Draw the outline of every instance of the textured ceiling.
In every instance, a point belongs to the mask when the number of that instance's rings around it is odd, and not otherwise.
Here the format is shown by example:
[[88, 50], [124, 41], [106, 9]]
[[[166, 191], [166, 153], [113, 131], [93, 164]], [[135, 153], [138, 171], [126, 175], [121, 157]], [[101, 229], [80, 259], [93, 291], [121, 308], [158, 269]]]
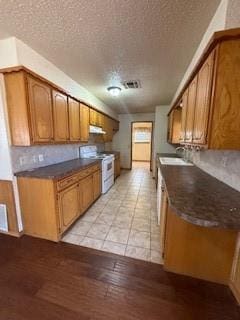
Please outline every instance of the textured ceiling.
[[[0, 0], [0, 37], [4, 37], [8, 34], [19, 38], [45, 57], [119, 113], [132, 112], [150, 112], [154, 110], [154, 106], [161, 104], [168, 104], [171, 100], [184, 73], [220, 1], [216, 0], [87, 0], [21, 0]], [[121, 86], [121, 81], [136, 79], [141, 81], [141, 89], [122, 89], [121, 97], [115, 98], [110, 97], [106, 87], [113, 85]]]

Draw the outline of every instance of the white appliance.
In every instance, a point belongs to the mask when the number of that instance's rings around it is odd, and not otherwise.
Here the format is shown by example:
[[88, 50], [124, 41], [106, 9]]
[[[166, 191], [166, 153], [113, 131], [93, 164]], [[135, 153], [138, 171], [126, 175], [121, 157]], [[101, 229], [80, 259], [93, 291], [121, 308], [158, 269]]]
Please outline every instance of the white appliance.
[[97, 159], [101, 160], [102, 174], [102, 192], [103, 194], [107, 192], [114, 183], [114, 155], [112, 154], [97, 153], [97, 147], [95, 146], [84, 146], [79, 148], [79, 154], [80, 158]]
[[157, 216], [159, 226], [160, 224], [160, 218], [161, 208], [162, 192], [162, 188], [163, 180], [160, 169], [159, 167], [157, 173], [158, 177], [157, 192]]

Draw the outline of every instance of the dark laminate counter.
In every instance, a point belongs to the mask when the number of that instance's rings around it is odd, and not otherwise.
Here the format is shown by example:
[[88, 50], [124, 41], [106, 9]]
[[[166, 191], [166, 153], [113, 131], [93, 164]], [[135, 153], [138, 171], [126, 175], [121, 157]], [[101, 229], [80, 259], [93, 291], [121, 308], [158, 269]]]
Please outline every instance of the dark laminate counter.
[[100, 163], [100, 160], [92, 159], [75, 159], [73, 160], [67, 161], [56, 164], [51, 165], [34, 169], [26, 171], [15, 173], [15, 176], [20, 177], [26, 177], [44, 179], [58, 179], [63, 178], [72, 174], [82, 169], [84, 169], [90, 166], [95, 164]]
[[167, 189], [169, 200], [169, 204], [176, 213], [185, 220], [196, 225], [207, 227], [215, 227], [235, 229], [240, 229], [240, 192], [239, 192], [201, 170], [195, 166], [180, 166], [160, 165], [161, 172]]

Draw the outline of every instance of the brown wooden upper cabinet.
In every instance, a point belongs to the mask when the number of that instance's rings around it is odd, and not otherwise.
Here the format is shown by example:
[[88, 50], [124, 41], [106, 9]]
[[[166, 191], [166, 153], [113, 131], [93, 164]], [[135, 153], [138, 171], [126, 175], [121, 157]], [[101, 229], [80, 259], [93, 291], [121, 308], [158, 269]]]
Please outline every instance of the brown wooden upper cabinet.
[[55, 90], [52, 90], [53, 104], [54, 125], [54, 137], [55, 141], [64, 142], [68, 140], [69, 140], [69, 134], [68, 113], [68, 105], [67, 96]]
[[113, 138], [113, 120], [105, 116], [104, 119], [104, 123], [103, 128], [106, 133], [103, 137], [105, 142], [111, 142]]
[[48, 81], [43, 79], [22, 67], [20, 70], [8, 71], [4, 73], [5, 84], [6, 88], [7, 105], [11, 138], [11, 144], [17, 146], [28, 146], [38, 144], [69, 143], [70, 142], [88, 142], [89, 138], [89, 123], [103, 128], [107, 122], [107, 141], [111, 141], [113, 134], [113, 125], [115, 121], [99, 112], [87, 106], [76, 99], [66, 94]]
[[188, 88], [184, 93], [182, 98], [181, 105], [182, 110], [181, 115], [181, 129], [180, 142], [181, 142], [185, 141], [186, 123], [186, 119], [188, 103]]
[[198, 74], [198, 82], [196, 95], [195, 110], [193, 130], [193, 134], [192, 138], [194, 143], [204, 144], [206, 143], [208, 123], [210, 107], [211, 89], [212, 79], [213, 75], [214, 53], [213, 51], [209, 56], [206, 61], [201, 68]]
[[69, 131], [70, 141], [80, 141], [81, 137], [80, 132], [80, 103], [76, 100], [69, 97], [68, 99], [68, 103], [69, 125]]
[[30, 76], [22, 71], [20, 72], [14, 72], [5, 74], [5, 80], [7, 101], [11, 139], [12, 144], [18, 146], [27, 146], [36, 143], [49, 143], [53, 141], [53, 129], [52, 106], [51, 88], [46, 84], [41, 81]]
[[182, 111], [181, 107], [178, 106], [178, 107], [172, 110], [169, 115], [168, 122], [168, 142], [174, 144], [178, 144], [180, 143], [181, 133], [181, 121]]
[[185, 132], [185, 136], [184, 141], [186, 142], [190, 142], [192, 141], [193, 127], [194, 118], [195, 106], [196, 97], [197, 81], [197, 75], [193, 80], [189, 86], [188, 91], [188, 98], [186, 106], [186, 113]]
[[89, 107], [81, 103], [80, 104], [80, 131], [81, 141], [86, 142], [88, 142], [89, 138]]
[[186, 88], [182, 98], [182, 124], [181, 143], [184, 144], [200, 146], [210, 149], [231, 149], [240, 150], [240, 114], [239, 110], [240, 102], [240, 39], [224, 39], [218, 43], [201, 63], [196, 74], [194, 75], [193, 79]]

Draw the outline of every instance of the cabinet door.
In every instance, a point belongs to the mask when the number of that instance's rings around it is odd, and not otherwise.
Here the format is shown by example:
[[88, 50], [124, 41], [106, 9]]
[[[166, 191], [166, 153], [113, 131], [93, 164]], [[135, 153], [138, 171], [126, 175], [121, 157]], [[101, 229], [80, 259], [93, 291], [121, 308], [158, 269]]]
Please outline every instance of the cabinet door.
[[210, 54], [210, 55], [200, 70], [198, 74], [198, 80], [196, 98], [195, 117], [194, 122], [193, 141], [194, 143], [205, 144], [206, 142], [208, 126], [209, 115], [210, 107], [211, 92], [213, 76], [214, 52]]
[[193, 132], [194, 117], [196, 98], [197, 80], [197, 75], [193, 80], [189, 86], [188, 93], [188, 98], [187, 109], [186, 118], [185, 137], [185, 142], [192, 142]]
[[69, 138], [68, 114], [68, 107], [67, 96], [57, 91], [53, 90], [52, 92], [53, 98], [53, 104], [54, 124], [54, 135], [55, 141], [67, 141]]
[[86, 142], [88, 142], [89, 138], [89, 107], [83, 104], [80, 104], [80, 131], [81, 141]]
[[84, 212], [92, 203], [94, 199], [93, 194], [94, 194], [93, 181], [93, 175], [91, 175], [81, 180], [79, 186], [80, 198], [81, 208], [81, 212]]
[[29, 103], [31, 123], [32, 134], [33, 142], [48, 142], [53, 140], [53, 124], [52, 109], [52, 105], [51, 90], [49, 86], [40, 81], [29, 76], [27, 76], [27, 80], [29, 97]]
[[80, 212], [79, 191], [79, 186], [80, 185], [76, 184], [66, 189], [58, 194], [58, 203], [60, 218], [60, 224], [61, 232], [64, 232], [78, 216]]
[[182, 104], [181, 121], [181, 129], [180, 142], [184, 142], [185, 141], [186, 125], [187, 108], [188, 100], [188, 88], [184, 93], [182, 97]]
[[232, 271], [230, 283], [230, 286], [233, 291], [234, 294], [239, 303], [240, 303], [240, 233], [238, 237], [237, 245], [234, 258]]
[[175, 108], [177, 109], [173, 109], [169, 115], [168, 124], [168, 141], [173, 144], [177, 144], [180, 142], [181, 126], [181, 116], [182, 112], [181, 108]]
[[70, 141], [80, 141], [80, 106], [79, 102], [71, 98], [68, 98], [69, 116], [69, 131]]
[[99, 169], [98, 171], [94, 172], [93, 177], [93, 188], [94, 190], [93, 197], [95, 201], [100, 195], [101, 193], [101, 173]]
[[93, 109], [90, 108], [89, 114], [90, 113], [89, 117], [89, 121], [90, 125], [96, 126], [97, 124], [97, 112]]

